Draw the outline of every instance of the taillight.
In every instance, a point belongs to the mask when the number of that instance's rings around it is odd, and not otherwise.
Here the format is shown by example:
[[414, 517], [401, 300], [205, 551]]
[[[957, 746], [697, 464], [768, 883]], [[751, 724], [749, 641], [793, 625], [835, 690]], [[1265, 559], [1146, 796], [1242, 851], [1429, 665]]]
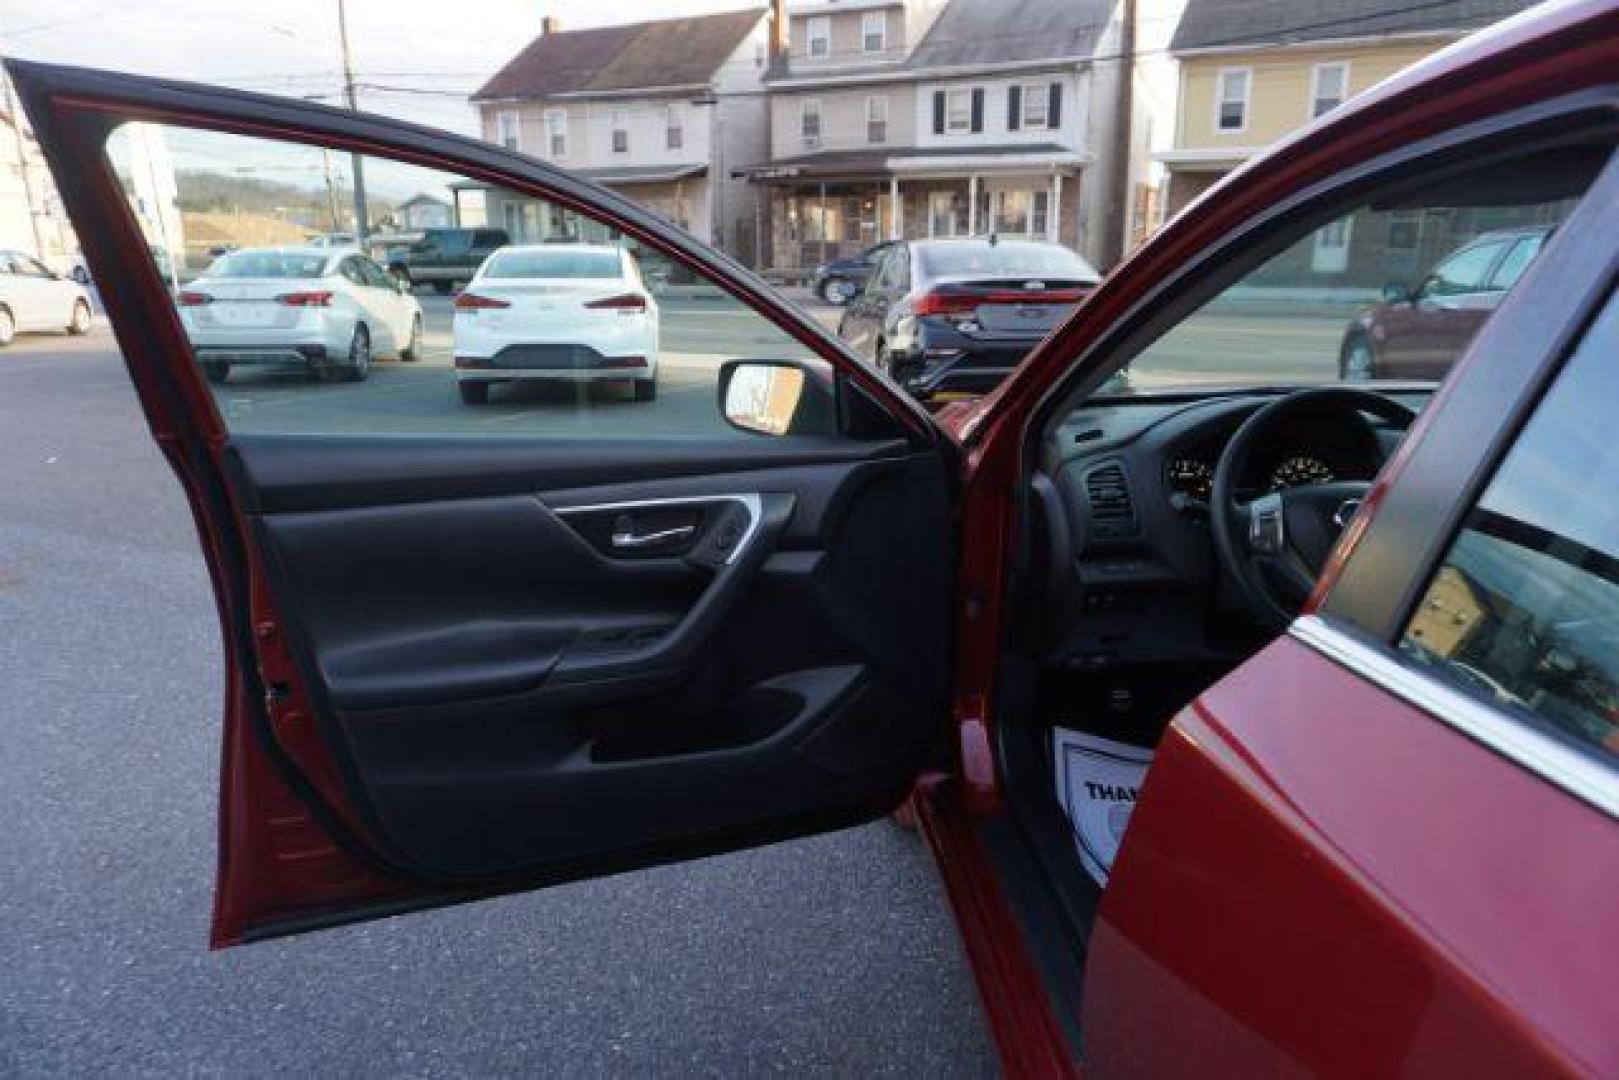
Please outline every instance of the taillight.
[[205, 293], [193, 291], [182, 291], [177, 294], [176, 300], [179, 307], [201, 306], [212, 303], [214, 299], [211, 295]]
[[586, 302], [584, 306], [589, 309], [608, 310], [615, 310], [625, 314], [645, 313], [647, 306], [645, 297], [636, 293], [626, 293]]
[[913, 313], [919, 316], [969, 314], [975, 311], [984, 298], [979, 294], [959, 293], [927, 292], [918, 297], [913, 304]]
[[460, 311], [474, 311], [488, 309], [505, 309], [511, 306], [509, 301], [501, 300], [463, 291], [453, 300], [453, 307]]
[[301, 291], [282, 294], [276, 297], [276, 301], [286, 306], [299, 307], [329, 307], [334, 293], [328, 291]]

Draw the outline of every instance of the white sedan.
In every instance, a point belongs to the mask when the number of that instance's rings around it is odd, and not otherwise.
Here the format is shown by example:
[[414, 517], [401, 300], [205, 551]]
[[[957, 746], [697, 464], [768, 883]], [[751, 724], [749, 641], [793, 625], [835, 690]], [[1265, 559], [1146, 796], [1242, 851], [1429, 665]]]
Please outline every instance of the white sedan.
[[569, 243], [502, 247], [487, 258], [454, 303], [453, 331], [455, 364], [462, 400], [470, 405], [486, 403], [493, 384], [521, 380], [597, 381], [628, 380], [638, 402], [655, 399], [660, 313], [632, 255], [617, 246]]
[[382, 268], [355, 249], [300, 246], [242, 249], [223, 256], [176, 295], [181, 319], [198, 359], [211, 382], [224, 383], [233, 367], [297, 365], [325, 381], [366, 379], [374, 356], [393, 356], [412, 361], [420, 355], [424, 320], [419, 303]]
[[84, 334], [90, 330], [92, 323], [92, 309], [88, 293], [82, 285], [57, 273], [31, 257], [16, 251], [0, 250], [0, 346], [9, 345], [20, 331], [65, 331], [72, 334]]

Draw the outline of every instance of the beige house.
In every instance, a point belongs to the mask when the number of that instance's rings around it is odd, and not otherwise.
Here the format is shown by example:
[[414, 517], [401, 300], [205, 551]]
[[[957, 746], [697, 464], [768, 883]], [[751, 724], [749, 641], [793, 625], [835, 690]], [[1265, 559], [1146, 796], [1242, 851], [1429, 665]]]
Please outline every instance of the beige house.
[[767, 193], [770, 268], [788, 279], [888, 239], [994, 234], [1063, 242], [1103, 265], [1111, 264], [1100, 227], [1106, 159], [1128, 143], [1115, 136], [1120, 65], [1095, 60], [1117, 49], [1118, 14], [1109, 0], [881, 0], [801, 0], [786, 5], [789, 45], [770, 73], [770, 159], [750, 172]]
[[1331, 5], [1255, 4], [1250, 0], [1188, 0], [1170, 47], [1181, 68], [1173, 146], [1154, 155], [1167, 170], [1166, 216], [1173, 215], [1244, 161], [1353, 96], [1472, 31], [1530, 6], [1516, 0], [1475, 0], [1443, 5], [1415, 5], [1388, 0], [1347, 0]]

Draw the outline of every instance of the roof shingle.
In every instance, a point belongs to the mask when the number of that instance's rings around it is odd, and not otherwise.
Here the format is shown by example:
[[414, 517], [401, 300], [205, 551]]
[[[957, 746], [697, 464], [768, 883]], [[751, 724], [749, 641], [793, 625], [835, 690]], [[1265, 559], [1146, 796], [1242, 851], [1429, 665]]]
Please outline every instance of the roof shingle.
[[1400, 34], [1450, 31], [1469, 32], [1533, 6], [1527, 0], [1358, 0], [1188, 0], [1171, 45], [1172, 51], [1233, 46], [1355, 39]]
[[700, 85], [710, 83], [718, 70], [765, 14], [761, 7], [699, 16], [559, 32], [538, 36], [471, 96], [474, 101], [511, 98], [534, 98], [651, 87]]
[[1113, 12], [1112, 0], [951, 0], [912, 53], [907, 68], [930, 68], [1090, 57]]

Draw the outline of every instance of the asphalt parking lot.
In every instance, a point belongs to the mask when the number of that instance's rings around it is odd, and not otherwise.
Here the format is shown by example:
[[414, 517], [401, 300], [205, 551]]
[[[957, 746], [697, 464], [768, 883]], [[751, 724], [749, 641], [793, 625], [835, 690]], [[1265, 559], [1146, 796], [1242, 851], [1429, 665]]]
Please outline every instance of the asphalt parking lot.
[[[145, 430], [110, 334], [103, 326], [86, 338], [28, 337], [0, 353], [0, 666], [7, 753], [0, 755], [0, 849], [0, 1075], [346, 1075], [991, 1074], [995, 1065], [942, 890], [917, 839], [886, 822], [791, 844], [214, 954], [205, 949], [212, 881], [221, 671], [218, 626], [186, 506]], [[404, 365], [378, 365], [377, 387]], [[291, 392], [344, 391], [298, 382]]]

